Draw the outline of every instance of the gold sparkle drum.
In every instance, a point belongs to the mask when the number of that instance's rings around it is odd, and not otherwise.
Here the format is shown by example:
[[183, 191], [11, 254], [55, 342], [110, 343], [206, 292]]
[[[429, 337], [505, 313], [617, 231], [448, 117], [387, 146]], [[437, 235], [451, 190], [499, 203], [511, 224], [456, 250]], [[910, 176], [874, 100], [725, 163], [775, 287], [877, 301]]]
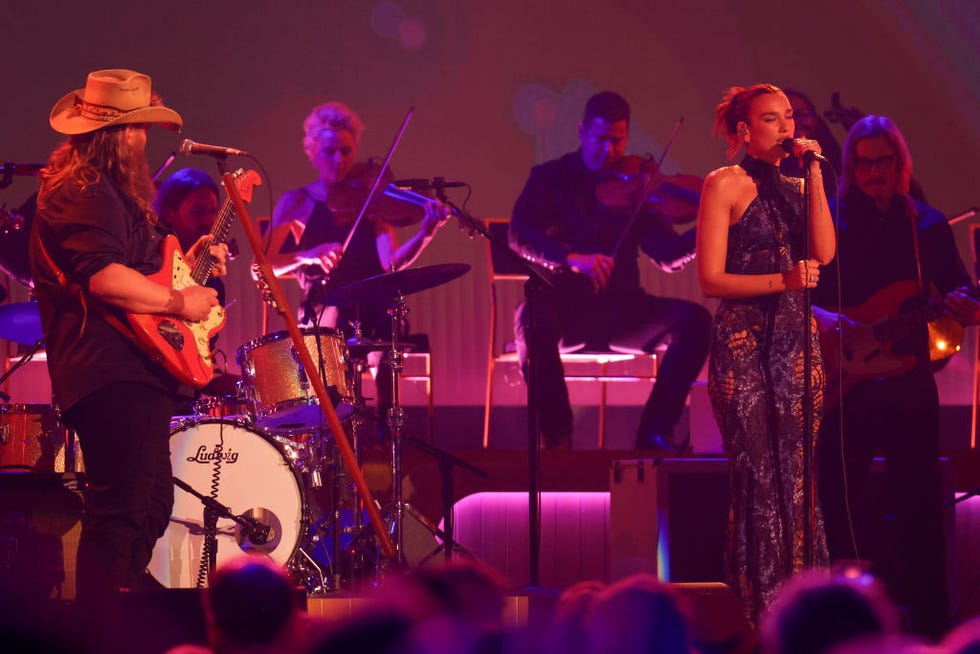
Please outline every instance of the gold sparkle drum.
[[[255, 424], [271, 433], [286, 434], [309, 432], [324, 423], [318, 401], [298, 355], [287, 332], [282, 330], [244, 344], [237, 352], [237, 359], [242, 371], [242, 380], [251, 414]], [[342, 421], [351, 415], [348, 402], [350, 398], [348, 355], [343, 335], [338, 329], [301, 329], [305, 343], [314, 362], [319, 360], [321, 353], [325, 385], [334, 387], [341, 403], [335, 408]]]
[[80, 456], [74, 434], [62, 424], [57, 406], [44, 404], [0, 404], [0, 470], [27, 470], [46, 473], [80, 471], [83, 465], [75, 458]]
[[[170, 436], [171, 458], [174, 476], [205, 496], [212, 497], [229, 508], [234, 515], [246, 515], [271, 529], [265, 543], [256, 543], [240, 525], [229, 518], [219, 518], [216, 525], [217, 565], [246, 551], [264, 552], [279, 564], [286, 565], [296, 550], [305, 531], [305, 499], [299, 476], [280, 447], [272, 437], [261, 433], [238, 421], [205, 419], [180, 425]], [[157, 581], [167, 588], [196, 588], [204, 550], [204, 507], [200, 499], [179, 487], [175, 491], [174, 507], [166, 532], [156, 543], [148, 570]]]

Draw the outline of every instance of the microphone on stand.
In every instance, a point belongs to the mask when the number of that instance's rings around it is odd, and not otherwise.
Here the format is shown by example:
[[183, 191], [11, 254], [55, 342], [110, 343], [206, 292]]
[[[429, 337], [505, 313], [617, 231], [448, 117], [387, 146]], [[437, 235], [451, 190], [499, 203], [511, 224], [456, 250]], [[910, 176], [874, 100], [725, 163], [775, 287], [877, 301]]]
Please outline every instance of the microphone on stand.
[[419, 178], [396, 180], [391, 183], [400, 189], [410, 189], [414, 191], [439, 190], [445, 188], [452, 188], [468, 186], [467, 182], [446, 180], [444, 177], [436, 177], [429, 179]]
[[216, 157], [224, 158], [228, 156], [250, 156], [248, 152], [229, 147], [205, 144], [195, 142], [189, 139], [185, 139], [180, 143], [179, 150], [183, 155], [206, 155]]
[[[800, 139], [786, 138], [779, 142], [780, 147], [786, 152], [792, 155], [795, 155], [794, 145], [798, 141], [802, 141], [805, 139]], [[809, 164], [814, 159], [825, 163], [829, 163], [828, 159], [822, 155], [813, 151], [806, 151], [802, 158], [805, 164]]]

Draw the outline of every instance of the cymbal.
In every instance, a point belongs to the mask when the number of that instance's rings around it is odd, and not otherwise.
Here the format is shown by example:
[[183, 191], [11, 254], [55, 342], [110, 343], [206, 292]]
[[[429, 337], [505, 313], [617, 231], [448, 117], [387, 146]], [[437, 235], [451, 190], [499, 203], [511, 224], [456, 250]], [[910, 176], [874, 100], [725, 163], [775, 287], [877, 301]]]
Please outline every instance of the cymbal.
[[466, 273], [470, 268], [469, 264], [450, 263], [433, 265], [417, 268], [405, 269], [374, 276], [348, 284], [331, 292], [327, 301], [334, 304], [377, 304], [388, 305], [399, 295], [406, 295], [422, 291], [448, 282]]
[[37, 302], [23, 302], [0, 305], [0, 338], [25, 345], [33, 345], [44, 336]]

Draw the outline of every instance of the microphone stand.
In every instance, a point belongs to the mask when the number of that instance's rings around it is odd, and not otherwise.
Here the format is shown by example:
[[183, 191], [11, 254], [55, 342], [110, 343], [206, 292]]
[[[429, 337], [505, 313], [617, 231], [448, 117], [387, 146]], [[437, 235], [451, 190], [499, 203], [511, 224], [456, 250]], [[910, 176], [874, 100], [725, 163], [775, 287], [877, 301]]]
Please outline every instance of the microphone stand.
[[403, 437], [405, 442], [435, 459], [439, 462], [443, 509], [443, 530], [439, 531], [436, 535], [442, 538], [442, 544], [431, 554], [429, 558], [436, 556], [440, 550], [444, 552], [445, 562], [450, 563], [454, 551], [461, 548], [453, 538], [454, 523], [453, 518], [453, 466], [459, 467], [467, 470], [485, 479], [488, 478], [488, 474], [480, 468], [439, 448], [407, 435]]
[[541, 529], [540, 517], [541, 493], [539, 396], [538, 381], [540, 377], [535, 349], [538, 298], [545, 289], [553, 288], [554, 284], [549, 275], [540, 267], [525, 259], [509, 247], [509, 244], [491, 234], [486, 226], [449, 200], [443, 189], [436, 189], [437, 198], [451, 208], [463, 227], [480, 234], [495, 247], [516, 262], [528, 272], [529, 278], [525, 285], [526, 313], [529, 322], [525, 327], [525, 336], [528, 347], [527, 373], [525, 377], [528, 389], [527, 416], [528, 482], [529, 587], [537, 587], [540, 583], [540, 551]]
[[[812, 553], [815, 515], [815, 499], [813, 491], [813, 472], [812, 468], [813, 442], [812, 432], [814, 423], [812, 389], [812, 352], [810, 331], [812, 318], [811, 293], [808, 285], [804, 283], [803, 294], [804, 309], [803, 314], [803, 386], [802, 409], [804, 418], [802, 448], [803, 505], [804, 510], [803, 523], [803, 561], [805, 568], [813, 565], [813, 551]], [[811, 215], [810, 200], [811, 196], [810, 165], [804, 157], [803, 198], [803, 210], [806, 235], [804, 242], [804, 258], [809, 261], [811, 254], [811, 244], [810, 231]]]
[[271, 527], [260, 522], [249, 516], [233, 514], [230, 509], [213, 498], [204, 495], [179, 478], [173, 477], [174, 484], [186, 492], [196, 497], [203, 505], [203, 524], [205, 541], [203, 551], [207, 553], [208, 559], [207, 563], [209, 572], [213, 572], [216, 564], [217, 542], [216, 534], [217, 520], [221, 518], [227, 518], [240, 525], [245, 532], [249, 541], [257, 545], [261, 545], [269, 541]]
[[[4, 373], [0, 378], [0, 386], [17, 370], [30, 361], [34, 355], [43, 347], [45, 340], [43, 336], [27, 351], [23, 354], [19, 360]], [[0, 398], [5, 402], [9, 402], [10, 396], [0, 390]]]

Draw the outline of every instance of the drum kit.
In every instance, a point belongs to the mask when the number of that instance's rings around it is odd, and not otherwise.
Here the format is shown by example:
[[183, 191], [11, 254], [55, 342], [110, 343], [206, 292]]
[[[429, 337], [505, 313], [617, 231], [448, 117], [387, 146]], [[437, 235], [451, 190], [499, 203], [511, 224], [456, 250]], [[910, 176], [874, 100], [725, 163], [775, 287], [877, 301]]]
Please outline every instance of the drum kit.
[[[191, 415], [173, 417], [169, 447], [177, 489], [169, 526], [156, 545], [148, 571], [165, 588], [185, 588], [203, 585], [209, 569], [245, 550], [264, 552], [291, 571], [296, 581], [312, 594], [330, 591], [380, 572], [390, 564], [378, 550], [372, 530], [366, 525], [357, 493], [353, 491], [320, 406], [287, 332], [274, 332], [243, 344], [237, 352], [242, 378], [220, 374], [204, 391], [214, 394], [195, 401]], [[367, 340], [357, 333], [348, 341], [339, 329], [302, 329], [303, 340], [313, 356], [355, 453], [360, 457], [358, 440], [369, 421], [386, 419], [391, 435], [392, 504], [382, 514], [403, 565], [421, 566], [443, 549], [435, 538], [444, 534], [402, 500], [401, 453], [405, 417], [398, 393], [398, 378], [407, 348], [399, 331], [407, 312], [405, 296], [455, 280], [470, 268], [465, 264], [442, 264], [381, 274], [337, 289], [329, 301], [385, 305], [392, 320], [392, 341]], [[74, 438], [62, 425], [55, 407], [47, 405], [0, 405], [0, 467], [50, 472], [85, 472], [81, 452], [75, 457]], [[393, 400], [387, 416], [377, 417], [367, 410], [360, 383], [369, 352], [382, 351], [391, 365]], [[35, 302], [0, 306], [0, 339], [41, 347], [43, 336]]]

